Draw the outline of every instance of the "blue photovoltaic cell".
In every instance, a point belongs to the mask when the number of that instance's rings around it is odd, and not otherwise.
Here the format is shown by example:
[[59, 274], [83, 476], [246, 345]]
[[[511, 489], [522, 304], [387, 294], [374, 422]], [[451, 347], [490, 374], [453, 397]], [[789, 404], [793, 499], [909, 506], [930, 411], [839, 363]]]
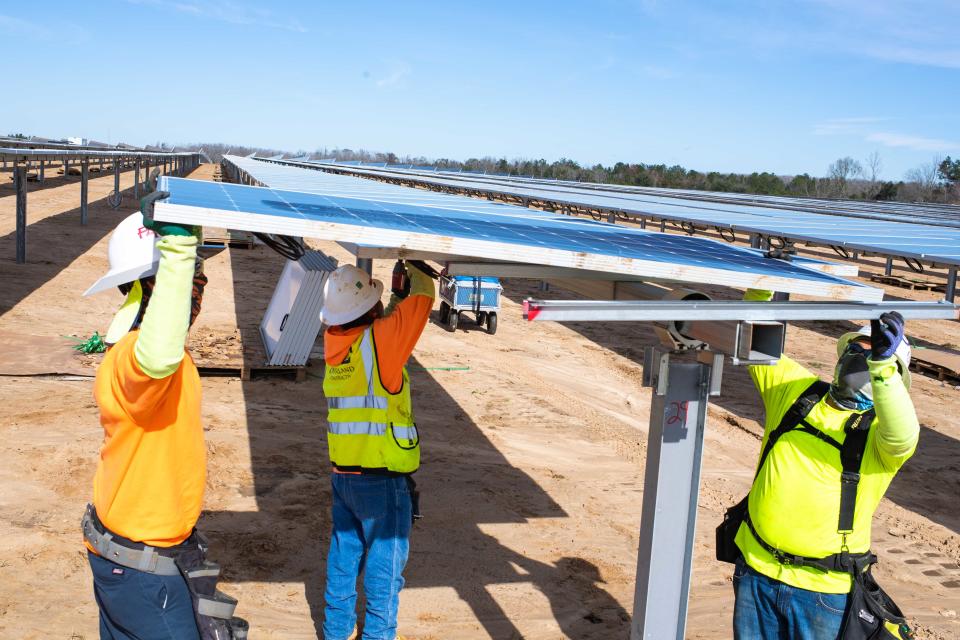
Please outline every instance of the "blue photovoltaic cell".
[[[736, 231], [788, 238], [892, 255], [919, 258], [947, 264], [960, 264], [960, 228], [898, 221], [911, 218], [893, 213], [893, 209], [885, 208], [885, 213], [869, 216], [845, 215], [841, 212], [825, 213], [791, 210], [760, 205], [701, 201], [643, 193], [620, 192], [572, 186], [568, 183], [545, 184], [535, 180], [459, 174], [431, 174], [378, 169], [368, 167], [350, 167], [373, 176], [385, 173], [404, 174], [428, 184], [474, 189], [518, 197], [582, 206], [675, 220], [683, 220], [710, 227], [721, 226]], [[911, 210], [922, 216], [923, 207], [914, 206]]]
[[[293, 181], [303, 180], [302, 190], [296, 191], [162, 177], [160, 189], [171, 192], [168, 204], [234, 211], [297, 220], [355, 225], [361, 227], [488, 241], [521, 246], [644, 260], [682, 266], [696, 266], [758, 276], [772, 276], [828, 285], [857, 285], [833, 276], [808, 270], [790, 263], [763, 258], [757, 252], [704, 238], [655, 233], [568, 216], [532, 212], [525, 208], [408, 189], [407, 201], [381, 188], [402, 189], [394, 186], [304, 169], [273, 165]], [[438, 199], [452, 199], [448, 206], [443, 206]], [[473, 206], [459, 206], [458, 200], [465, 200]], [[322, 184], [328, 181], [330, 186], [324, 195]], [[290, 171], [300, 171], [303, 175], [290, 177]], [[355, 183], [347, 189], [345, 182]]]

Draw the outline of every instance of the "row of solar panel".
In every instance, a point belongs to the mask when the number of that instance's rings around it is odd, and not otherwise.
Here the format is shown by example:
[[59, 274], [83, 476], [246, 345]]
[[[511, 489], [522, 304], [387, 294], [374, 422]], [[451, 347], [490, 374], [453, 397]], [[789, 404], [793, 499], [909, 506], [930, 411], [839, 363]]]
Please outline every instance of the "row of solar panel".
[[[697, 202], [677, 197], [592, 191], [588, 192], [558, 185], [551, 187], [533, 184], [497, 184], [482, 179], [441, 175], [424, 176], [405, 174], [406, 179], [428, 185], [551, 203], [560, 206], [564, 205], [686, 222], [738, 232], [778, 237], [900, 257], [927, 260], [941, 264], [960, 265], [960, 229], [914, 223], [885, 219], [866, 219], [850, 215], [835, 215], [744, 204]], [[341, 169], [372, 177], [397, 176], [396, 171], [354, 166]], [[302, 163], [303, 165], [337, 170], [335, 166]]]
[[925, 216], [931, 224], [939, 220], [956, 222], [960, 226], [960, 206], [936, 203], [915, 203], [845, 200], [720, 192], [569, 181], [491, 173], [444, 169], [435, 167], [404, 164], [370, 163], [355, 161], [337, 161], [333, 159], [323, 159], [310, 162], [414, 172], [432, 174], [441, 174], [446, 177], [463, 176], [487, 181], [526, 184], [559, 185], [585, 190], [674, 196], [707, 201], [738, 204], [753, 204], [791, 208], [797, 210], [833, 213], [860, 212], [867, 214], [887, 214], [901, 216]]
[[881, 291], [786, 262], [764, 258], [760, 252], [704, 238], [664, 234], [532, 210], [527, 208], [438, 193], [227, 155], [226, 161], [268, 188], [163, 178], [160, 188], [172, 193], [168, 201], [157, 207], [157, 218], [163, 219], [388, 247], [397, 247], [452, 255], [586, 269], [650, 278], [693, 283], [708, 282], [738, 287], [763, 285], [783, 291], [874, 302], [882, 296]]

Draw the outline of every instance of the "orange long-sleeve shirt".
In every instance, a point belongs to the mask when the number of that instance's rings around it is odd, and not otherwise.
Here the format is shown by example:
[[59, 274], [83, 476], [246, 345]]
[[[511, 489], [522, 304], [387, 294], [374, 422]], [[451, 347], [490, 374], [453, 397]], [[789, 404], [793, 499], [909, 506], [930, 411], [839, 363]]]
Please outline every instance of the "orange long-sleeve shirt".
[[[402, 371], [427, 323], [434, 299], [426, 295], [412, 294], [398, 303], [390, 315], [374, 320], [373, 328], [378, 364], [382, 383], [389, 393], [397, 393], [402, 385]], [[324, 335], [325, 359], [327, 364], [336, 366], [346, 358], [352, 345], [367, 326], [359, 326], [345, 330], [340, 327], [332, 327], [327, 329]]]
[[206, 477], [206, 453], [200, 414], [201, 390], [198, 372], [188, 353], [171, 375], [159, 379], [148, 376], [137, 363], [134, 349], [139, 331], [131, 331], [107, 352], [98, 370], [93, 393], [100, 410], [100, 420], [104, 430], [104, 440], [94, 481], [94, 505], [101, 521], [109, 530], [126, 538], [159, 547], [174, 546], [189, 537], [200, 515]]

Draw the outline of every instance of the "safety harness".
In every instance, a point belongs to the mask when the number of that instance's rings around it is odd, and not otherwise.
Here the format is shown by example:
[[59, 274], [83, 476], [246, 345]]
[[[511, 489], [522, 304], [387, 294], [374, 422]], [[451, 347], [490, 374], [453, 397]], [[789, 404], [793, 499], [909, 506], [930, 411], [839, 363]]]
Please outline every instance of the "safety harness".
[[[790, 431], [802, 431], [839, 450], [842, 466], [840, 503], [837, 532], [844, 538], [840, 553], [818, 558], [786, 553], [765, 541], [756, 529], [749, 515], [749, 494], [727, 512], [724, 522], [717, 531], [718, 547], [718, 559], [733, 562], [736, 558], [721, 557], [721, 535], [735, 537], [740, 522], [744, 522], [757, 542], [779, 562], [784, 565], [812, 567], [827, 571], [839, 571], [856, 574], [876, 562], [876, 556], [869, 551], [862, 553], [850, 553], [846, 544], [847, 537], [853, 530], [857, 493], [860, 480], [860, 469], [870, 427], [876, 415], [873, 409], [851, 415], [845, 423], [844, 429], [846, 436], [842, 444], [807, 422], [806, 418], [814, 406], [829, 392], [830, 384], [816, 379], [801, 395], [786, 412], [777, 428], [769, 436], [762, 452], [754, 479], [755, 482], [772, 448], [781, 437]], [[725, 546], [729, 549], [733, 539], [729, 539]], [[740, 555], [738, 550], [733, 554], [724, 555]], [[721, 528], [726, 528], [722, 535]]]

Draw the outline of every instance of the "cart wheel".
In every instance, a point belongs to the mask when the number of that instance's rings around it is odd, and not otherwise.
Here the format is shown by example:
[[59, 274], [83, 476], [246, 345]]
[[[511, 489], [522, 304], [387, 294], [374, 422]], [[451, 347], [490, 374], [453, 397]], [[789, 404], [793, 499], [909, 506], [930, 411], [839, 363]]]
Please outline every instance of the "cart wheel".
[[477, 313], [476, 320], [476, 324], [479, 326], [483, 326], [485, 323], [486, 325], [488, 313], [482, 311]]
[[451, 310], [449, 314], [449, 317], [447, 325], [449, 331], [454, 332], [457, 328], [459, 320], [459, 311]]
[[486, 322], [488, 334], [493, 335], [496, 333], [497, 327], [497, 313], [491, 312], [487, 314]]
[[449, 305], [445, 301], [441, 301], [439, 309], [439, 319], [441, 324], [447, 324], [449, 319], [451, 309]]

